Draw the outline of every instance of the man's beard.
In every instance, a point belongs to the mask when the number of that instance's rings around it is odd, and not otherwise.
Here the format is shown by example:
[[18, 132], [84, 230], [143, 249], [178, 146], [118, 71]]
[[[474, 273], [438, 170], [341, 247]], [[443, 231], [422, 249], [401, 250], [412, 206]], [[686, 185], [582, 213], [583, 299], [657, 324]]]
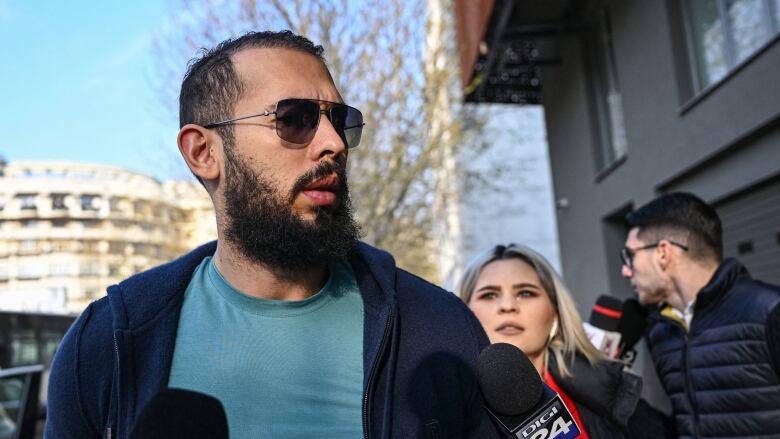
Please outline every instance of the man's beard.
[[[286, 198], [277, 188], [278, 184], [261, 173], [250, 169], [243, 160], [226, 147], [225, 238], [249, 260], [260, 264], [272, 271], [276, 276], [286, 279], [292, 279], [316, 265], [326, 264], [349, 253], [355, 247], [361, 231], [353, 218], [347, 183], [346, 171], [342, 165], [331, 161], [325, 161], [299, 178]], [[335, 192], [336, 200], [332, 205], [318, 207], [313, 220], [305, 220], [292, 212], [293, 199], [310, 183], [334, 173], [338, 176], [340, 184]]]

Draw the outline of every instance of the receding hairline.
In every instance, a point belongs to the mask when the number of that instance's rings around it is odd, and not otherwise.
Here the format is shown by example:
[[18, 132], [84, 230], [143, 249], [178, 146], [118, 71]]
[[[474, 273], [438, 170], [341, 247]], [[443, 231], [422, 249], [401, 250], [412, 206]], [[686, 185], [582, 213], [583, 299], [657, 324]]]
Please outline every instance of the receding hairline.
[[[254, 84], [251, 77], [247, 75], [247, 72], [240, 68], [243, 58], [255, 60], [260, 53], [265, 52], [269, 54], [267, 59], [274, 63], [280, 54], [297, 54], [302, 55], [316, 61], [327, 75], [331, 82], [335, 84], [327, 64], [324, 59], [299, 48], [282, 46], [278, 47], [254, 46], [247, 46], [239, 49], [229, 55], [229, 60], [237, 77], [249, 91]], [[275, 52], [277, 53], [271, 56]]]

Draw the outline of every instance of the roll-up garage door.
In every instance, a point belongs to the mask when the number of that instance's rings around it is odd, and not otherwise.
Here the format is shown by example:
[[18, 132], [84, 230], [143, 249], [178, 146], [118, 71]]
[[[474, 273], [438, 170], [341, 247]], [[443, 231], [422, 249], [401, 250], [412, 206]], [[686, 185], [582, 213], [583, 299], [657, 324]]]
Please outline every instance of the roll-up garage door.
[[780, 177], [776, 177], [768, 181], [750, 188], [715, 205], [721, 218], [724, 232], [724, 256], [737, 258], [747, 267], [753, 278], [780, 286]]

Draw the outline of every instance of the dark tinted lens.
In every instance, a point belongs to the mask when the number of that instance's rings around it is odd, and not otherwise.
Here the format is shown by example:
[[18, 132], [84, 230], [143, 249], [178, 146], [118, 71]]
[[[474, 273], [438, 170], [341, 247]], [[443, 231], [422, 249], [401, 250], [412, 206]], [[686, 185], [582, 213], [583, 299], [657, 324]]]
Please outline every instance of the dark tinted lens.
[[309, 142], [314, 136], [319, 122], [320, 114], [319, 104], [314, 101], [299, 99], [286, 99], [278, 102], [276, 110], [276, 124], [277, 134], [284, 140], [292, 143], [303, 144]]
[[359, 144], [361, 137], [363, 125], [363, 120], [362, 113], [355, 108], [344, 105], [340, 105], [333, 107], [330, 111], [330, 119], [333, 126], [344, 142], [347, 148], [354, 148]]

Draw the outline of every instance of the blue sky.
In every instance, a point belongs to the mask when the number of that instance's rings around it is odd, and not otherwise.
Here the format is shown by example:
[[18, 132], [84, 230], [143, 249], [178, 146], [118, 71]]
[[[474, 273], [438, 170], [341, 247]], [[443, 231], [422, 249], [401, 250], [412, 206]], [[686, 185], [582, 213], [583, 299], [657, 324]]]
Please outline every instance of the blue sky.
[[179, 159], [175, 141], [178, 125], [174, 114], [162, 102], [153, 80], [158, 73], [152, 41], [164, 29], [169, 15], [167, 3], [163, 0], [124, 2], [34, 0], [30, 1], [0, 0], [0, 154], [10, 161], [25, 160], [64, 160], [108, 164], [146, 173], [162, 179], [187, 177], [188, 172]]

